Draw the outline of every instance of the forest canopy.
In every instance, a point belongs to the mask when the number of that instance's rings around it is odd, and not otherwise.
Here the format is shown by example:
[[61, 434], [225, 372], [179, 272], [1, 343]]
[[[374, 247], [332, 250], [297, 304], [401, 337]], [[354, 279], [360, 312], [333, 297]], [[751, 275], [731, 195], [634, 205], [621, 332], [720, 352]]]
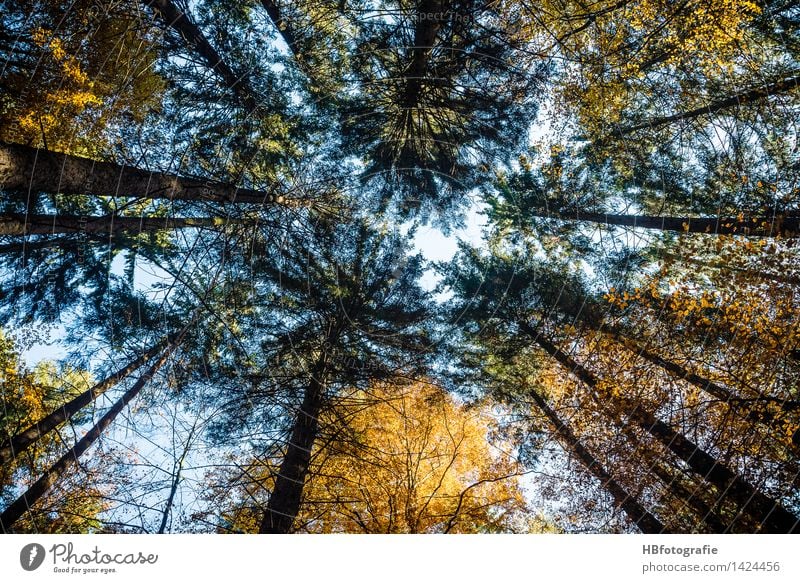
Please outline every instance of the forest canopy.
[[800, 8], [783, 0], [543, 0], [73, 0], [0, 0], [0, 533], [539, 533], [800, 533], [800, 149]]

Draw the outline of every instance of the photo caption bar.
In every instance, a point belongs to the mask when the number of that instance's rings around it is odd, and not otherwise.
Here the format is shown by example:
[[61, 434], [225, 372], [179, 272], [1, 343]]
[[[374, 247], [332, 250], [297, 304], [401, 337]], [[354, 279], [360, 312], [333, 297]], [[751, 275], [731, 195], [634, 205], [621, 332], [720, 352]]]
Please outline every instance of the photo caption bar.
[[559, 580], [668, 581], [691, 580], [796, 581], [800, 575], [797, 568], [796, 540], [786, 535], [568, 535], [397, 535], [258, 536], [254, 535], [120, 535], [116, 536], [8, 535], [0, 538], [0, 568], [7, 581], [103, 581], [121, 583], [149, 580], [219, 580], [269, 575], [269, 580], [307, 579], [345, 576], [351, 581], [457, 580], [462, 581], [504, 580], [531, 581], [558, 576]]

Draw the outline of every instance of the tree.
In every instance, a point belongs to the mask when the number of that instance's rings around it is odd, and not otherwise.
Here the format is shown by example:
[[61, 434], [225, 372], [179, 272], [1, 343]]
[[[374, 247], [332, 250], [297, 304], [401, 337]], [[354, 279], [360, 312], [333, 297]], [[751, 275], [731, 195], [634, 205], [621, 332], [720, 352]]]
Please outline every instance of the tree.
[[[526, 508], [519, 480], [522, 471], [504, 449], [511, 444], [496, 443], [492, 448], [486, 439], [499, 428], [485, 408], [460, 405], [438, 387], [424, 383], [399, 384], [391, 381], [348, 393], [319, 422], [327, 428], [325, 441], [316, 446], [298, 520], [298, 532], [428, 533], [516, 531], [523, 525], [522, 514]], [[225, 516], [232, 529], [248, 532], [256, 531], [258, 513], [245, 502], [241, 507], [230, 510]], [[274, 469], [255, 462], [248, 472], [248, 483], [243, 486], [256, 501], [261, 481], [271, 482]]]
[[228, 89], [232, 90], [251, 114], [258, 108], [258, 100], [250, 86], [245, 72], [237, 74], [218, 52], [211, 45], [197, 25], [190, 20], [189, 16], [174, 3], [168, 0], [149, 0], [143, 3], [150, 7], [163, 25], [174, 30], [181, 35], [184, 41], [200, 58], [208, 68], [219, 76]]
[[0, 464], [7, 463], [20, 454], [26, 449], [34, 445], [51, 431], [77, 414], [90, 403], [151, 359], [167, 346], [169, 340], [165, 338], [129, 364], [53, 410], [48, 414], [12, 436], [8, 440], [3, 442], [0, 452]]
[[[309, 470], [310, 457], [319, 429], [318, 421], [328, 401], [345, 382], [360, 378], [378, 379], [387, 376], [394, 367], [404, 367], [410, 372], [424, 363], [427, 336], [424, 325], [428, 317], [426, 294], [413, 282], [421, 266], [419, 258], [404, 259], [404, 245], [396, 234], [389, 236], [377, 233], [364, 223], [348, 226], [328, 226], [322, 221], [316, 229], [315, 240], [289, 240], [280, 271], [270, 265], [264, 265], [289, 298], [302, 299], [322, 312], [291, 310], [302, 319], [287, 331], [284, 350], [299, 351], [305, 372], [298, 380], [306, 383], [282, 461], [267, 506], [260, 532], [284, 533], [290, 530], [300, 507], [304, 482]], [[330, 258], [326, 245], [333, 242], [339, 251], [338, 259]], [[313, 254], [298, 252], [302, 248], [313, 250]]]
[[[556, 98], [564, 109], [570, 108], [588, 137], [601, 140], [678, 121], [685, 121], [703, 114], [712, 115], [723, 109], [748, 105], [789, 89], [795, 72], [790, 71], [770, 83], [770, 73], [762, 72], [786, 69], [787, 63], [780, 63], [771, 47], [775, 42], [764, 38], [762, 6], [749, 0], [727, 0], [723, 2], [692, 0], [677, 4], [659, 0], [631, 0], [599, 2], [588, 6], [575, 2], [548, 2], [543, 5], [514, 0], [507, 3], [509, 14], [516, 18], [517, 34], [541, 53], [559, 57], [563, 73], [555, 87]], [[680, 110], [673, 116], [656, 116], [653, 112], [674, 110]], [[603, 150], [614, 157], [614, 147]]]
[[[9, 348], [11, 402], [1, 444], [4, 529], [151, 532], [239, 529], [274, 533], [345, 530], [419, 531], [788, 532], [796, 529], [800, 459], [800, 369], [797, 236], [800, 231], [797, 136], [800, 23], [794, 4], [783, 0], [599, 0], [589, 4], [570, 0], [420, 0], [96, 1], [0, 0], [0, 191], [0, 323], [20, 337], [58, 329], [65, 362], [28, 372]], [[429, 221], [444, 232], [485, 213], [484, 240], [436, 267], [418, 253], [434, 245], [419, 227]], [[396, 450], [399, 435], [420, 472], [377, 454]], [[412, 442], [435, 433], [448, 436], [431, 451]], [[76, 390], [56, 397], [45, 384], [63, 385], [66, 378]], [[517, 472], [531, 472], [522, 506]], [[75, 500], [80, 482], [86, 483], [85, 508]], [[433, 487], [421, 470], [442, 470]], [[375, 432], [377, 422], [409, 431]], [[69, 379], [90, 370], [99, 381]]]
[[[650, 326], [647, 332], [632, 330], [653, 348], [649, 349], [640, 344], [639, 353], [650, 361], [664, 360], [661, 354], [669, 352], [672, 359], [687, 363], [683, 368], [671, 363], [673, 371], [715, 397], [719, 403], [727, 405], [738, 417], [769, 427], [771, 433], [764, 438], [780, 450], [797, 448], [796, 426], [799, 408], [796, 388], [798, 372], [793, 350], [797, 342], [797, 324], [795, 314], [796, 291], [792, 283], [784, 278], [771, 278], [770, 274], [738, 267], [739, 263], [761, 262], [765, 271], [784, 261], [794, 252], [782, 244], [754, 243], [744, 239], [730, 238], [717, 242], [713, 249], [725, 260], [710, 270], [685, 269], [685, 259], [700, 255], [699, 242], [678, 246], [681, 252], [664, 260], [659, 271], [632, 289], [611, 291], [605, 297], [622, 318], [634, 320], [646, 312]], [[790, 463], [796, 452], [785, 460]]]
[[[84, 372], [67, 367], [59, 368], [53, 362], [42, 361], [32, 371], [22, 365], [13, 340], [0, 332], [0, 374], [2, 378], [2, 416], [0, 420], [0, 433], [4, 442], [23, 428], [36, 423], [45, 416], [48, 410], [68, 400], [91, 384], [91, 376]], [[99, 514], [105, 509], [104, 492], [93, 486], [91, 481], [82, 483], [80, 479], [63, 480], [57, 490], [31, 507], [27, 515], [18, 526], [24, 531], [60, 533], [92, 532], [100, 528]], [[3, 459], [0, 468], [0, 500], [4, 507], [12, 499], [19, 484], [32, 479], [62, 447], [63, 436], [57, 432], [41, 436], [25, 451], [14, 451], [12, 456]], [[99, 470], [95, 467], [84, 470], [82, 479], [88, 479]], [[3, 522], [3, 532], [7, 531]]]
[[53, 465], [46, 469], [38, 479], [0, 513], [0, 529], [4, 533], [13, 532], [15, 523], [39, 501], [64, 475], [70, 467], [78, 464], [79, 457], [95, 443], [102, 433], [114, 420], [119, 413], [136, 397], [143, 387], [158, 371], [165, 363], [183, 334], [179, 334], [177, 339], [169, 345], [145, 372], [139, 378], [111, 407], [91, 429], [66, 453], [57, 460]]
[[363, 22], [358, 54], [353, 58], [353, 68], [360, 81], [359, 91], [347, 105], [344, 132], [346, 150], [366, 159], [365, 180], [387, 184], [380, 192], [382, 207], [394, 202], [402, 216], [442, 214], [440, 210], [459, 207], [464, 193], [478, 180], [471, 154], [484, 158], [485, 163], [503, 159], [505, 153], [518, 145], [524, 136], [525, 120], [535, 112], [535, 104], [528, 96], [544, 78], [544, 68], [527, 71], [515, 67], [511, 61], [511, 42], [507, 31], [501, 26], [491, 4], [469, 0], [448, 5], [437, 0], [411, 1], [390, 2], [392, 10], [386, 13], [388, 24]]
[[[510, 380], [503, 379], [499, 382], [516, 382], [523, 383], [523, 387], [514, 387], [505, 390], [506, 394], [521, 393], [531, 400], [534, 407], [540, 411], [565, 448], [581, 462], [587, 471], [600, 481], [601, 485], [613, 498], [616, 506], [624, 511], [632, 523], [644, 533], [661, 534], [671, 532], [660, 520], [649, 511], [611, 475], [575, 434], [567, 422], [563, 419], [559, 415], [539, 392], [540, 388], [524, 386], [531, 381], [524, 377], [513, 378], [513, 372]], [[502, 393], [502, 388], [496, 391]]]
[[[539, 230], [551, 230], [576, 231], [585, 223], [587, 227], [601, 226], [610, 229], [614, 227], [627, 227], [672, 233], [681, 233], [783, 238], [795, 238], [800, 232], [800, 214], [796, 209], [778, 206], [775, 202], [764, 207], [738, 211], [735, 215], [694, 216], [690, 213], [678, 216], [622, 213], [613, 211], [608, 204], [620, 205], [620, 198], [627, 196], [627, 190], [607, 181], [600, 183], [590, 178], [592, 169], [581, 168], [575, 160], [566, 161], [557, 151], [550, 161], [539, 169], [527, 168], [507, 176], [501, 176], [497, 183], [497, 190], [487, 195], [491, 216], [499, 228], [529, 234]], [[635, 208], [650, 204], [677, 206], [684, 202], [662, 191], [661, 199], [651, 200], [640, 192], [635, 202], [623, 199], [624, 203]], [[726, 208], [717, 201], [717, 210]], [[704, 214], [702, 206], [697, 214]]]
[[343, 76], [347, 72], [349, 59], [346, 34], [353, 28], [347, 21], [347, 11], [354, 8], [351, 2], [349, 8], [339, 2], [318, 2], [275, 0], [260, 0], [274, 28], [274, 32], [284, 41], [291, 55], [291, 64], [302, 72], [307, 81], [308, 90], [322, 103], [337, 97], [344, 84]]
[[[277, 188], [267, 193], [202, 179], [149, 171], [125, 165], [39, 150], [24, 146], [5, 144], [0, 147], [0, 158], [5, 168], [0, 185], [10, 196], [6, 203], [10, 208], [0, 220], [4, 234], [15, 239], [7, 248], [2, 259], [14, 276], [13, 280], [4, 282], [5, 292], [18, 298], [17, 309], [30, 297], [29, 315], [43, 314], [52, 320], [81, 297], [69, 286], [75, 281], [83, 281], [87, 288], [93, 288], [95, 297], [103, 297], [109, 285], [109, 266], [117, 254], [123, 255], [132, 272], [136, 261], [153, 261], [157, 257], [174, 252], [180, 237], [171, 231], [176, 228], [193, 227], [222, 231], [236, 224], [256, 225], [260, 220], [269, 221], [270, 210], [258, 212], [260, 205], [282, 207], [286, 200]], [[216, 205], [209, 212], [202, 208], [209, 203], [222, 203], [237, 207], [246, 205], [256, 211], [225, 210]], [[185, 204], [186, 217], [172, 218], [177, 204]], [[234, 214], [247, 215], [241, 224]], [[27, 235], [43, 235], [31, 241]], [[22, 242], [15, 238], [26, 235]], [[218, 216], [208, 217], [206, 211]], [[41, 209], [49, 214], [37, 213]]]
[[[620, 411], [629, 416], [630, 422], [634, 423], [660, 441], [682, 460], [696, 473], [715, 486], [740, 505], [740, 512], [751, 514], [764, 532], [785, 533], [793, 533], [800, 525], [800, 519], [775, 500], [761, 492], [732, 470], [683, 435], [679, 433], [636, 402], [625, 399], [611, 403]], [[543, 349], [591, 389], [596, 389], [601, 386], [598, 378], [541, 335], [528, 328], [528, 332]]]
[[194, 177], [186, 177], [58, 153], [12, 144], [1, 144], [0, 151], [3, 170], [0, 188], [12, 190], [20, 189], [40, 191], [52, 194], [78, 195], [83, 194], [110, 197], [154, 198], [158, 199], [263, 204], [275, 202], [285, 202], [283, 196], [275, 191], [257, 191]]
[[247, 339], [241, 345], [241, 358], [247, 358], [261, 382], [234, 387], [225, 400], [226, 418], [220, 417], [221, 433], [227, 440], [238, 431], [249, 431], [254, 418], [261, 431], [271, 430], [280, 438], [263, 444], [262, 456], [278, 460], [276, 478], [267, 503], [261, 529], [267, 532], [289, 532], [299, 510], [310, 461], [310, 453], [320, 434], [319, 418], [342, 389], [392, 377], [401, 369], [410, 376], [425, 370], [430, 357], [428, 295], [415, 282], [423, 266], [419, 256], [407, 256], [408, 245], [397, 232], [378, 230], [363, 219], [340, 223], [341, 218], [314, 214], [284, 231], [282, 240], [264, 242], [258, 234], [248, 256], [234, 255], [234, 286], [243, 296], [237, 311], [247, 315], [240, 328], [252, 332], [255, 342], [250, 350]]
[[[587, 388], [590, 401], [596, 403], [601, 413], [618, 423], [628, 423], [644, 432], [688, 465], [692, 471], [714, 486], [728, 498], [738, 504], [738, 512], [748, 514], [767, 532], [792, 532], [797, 526], [797, 517], [775, 500], [761, 492], [745, 479], [669, 424], [658, 418], [645, 400], [635, 389], [621, 386], [620, 377], [602, 377], [575, 359], [570, 353], [581, 350], [583, 339], [565, 339], [565, 345], [572, 348], [561, 348], [553, 338], [558, 332], [548, 314], [536, 312], [542, 298], [529, 290], [535, 280], [541, 286], [541, 277], [527, 279], [525, 259], [516, 265], [508, 258], [497, 254], [492, 257], [482, 257], [473, 250], [465, 249], [460, 262], [462, 271], [451, 270], [449, 282], [460, 300], [452, 308], [466, 322], [482, 325], [484, 334], [496, 334], [500, 337], [492, 343], [508, 343], [537, 346]], [[550, 309], [557, 308], [560, 302], [570, 303], [571, 295], [550, 284], [559, 297]], [[480, 330], [471, 327], [472, 333], [480, 337]], [[503, 290], [494, 296], [492, 289]], [[508, 352], [509, 347], [497, 349]]]
[[779, 79], [764, 86], [752, 89], [748, 91], [722, 99], [688, 111], [652, 119], [644, 123], [615, 129], [614, 133], [621, 137], [646, 129], [653, 129], [663, 125], [686, 121], [704, 115], [712, 115], [724, 109], [748, 104], [787, 92], [797, 90], [800, 77], [794, 76], [787, 78]]

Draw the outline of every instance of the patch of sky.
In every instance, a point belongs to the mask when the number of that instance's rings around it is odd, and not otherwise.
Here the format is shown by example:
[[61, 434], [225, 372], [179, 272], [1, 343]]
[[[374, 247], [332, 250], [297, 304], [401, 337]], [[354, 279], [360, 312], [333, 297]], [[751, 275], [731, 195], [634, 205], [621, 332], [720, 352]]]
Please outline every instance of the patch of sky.
[[[459, 242], [465, 242], [472, 246], [478, 247], [483, 245], [483, 234], [486, 226], [485, 205], [478, 198], [473, 198], [462, 225], [447, 234], [432, 226], [424, 225], [417, 228], [412, 239], [413, 248], [416, 253], [420, 253], [430, 263], [422, 277], [420, 283], [425, 290], [433, 291], [440, 282], [440, 278], [436, 273], [432, 264], [451, 261], [458, 250]], [[447, 298], [447, 294], [442, 294], [436, 299], [444, 302]]]

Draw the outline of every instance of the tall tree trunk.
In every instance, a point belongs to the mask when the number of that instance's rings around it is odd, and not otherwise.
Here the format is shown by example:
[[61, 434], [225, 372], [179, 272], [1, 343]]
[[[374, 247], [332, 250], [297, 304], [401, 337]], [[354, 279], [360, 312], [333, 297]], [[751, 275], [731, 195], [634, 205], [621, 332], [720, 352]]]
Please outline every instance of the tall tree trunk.
[[[765, 495], [683, 435], [679, 433], [638, 404], [621, 397], [604, 399], [620, 412], [627, 414], [630, 421], [644, 430], [665, 446], [688, 465], [693, 471], [718, 488], [725, 496], [739, 504], [742, 512], [746, 512], [762, 525], [762, 531], [769, 533], [791, 533], [799, 530], [800, 519], [791, 513], [778, 502]], [[520, 322], [520, 328], [530, 335], [535, 342], [573, 375], [593, 390], [597, 389], [598, 381], [594, 374], [577, 362], [542, 335], [533, 330], [526, 322]]]
[[113, 421], [116, 417], [138, 394], [144, 386], [164, 364], [176, 346], [178, 341], [170, 344], [162, 354], [150, 367], [112, 406], [96, 424], [65, 454], [56, 462], [32, 485], [0, 514], [0, 533], [10, 533], [15, 522], [45, 494], [71, 466], [76, 465], [80, 456], [93, 445], [103, 432]]
[[176, 200], [264, 204], [275, 202], [282, 203], [284, 198], [277, 193], [279, 186], [275, 185], [269, 192], [238, 188], [233, 185], [151, 171], [18, 145], [0, 143], [0, 189], [20, 189], [62, 194], [81, 194]]
[[0, 445], [0, 464], [5, 464], [9, 462], [59, 425], [70, 419], [82, 409], [123, 379], [127, 377], [151, 359], [169, 343], [170, 338], [164, 338], [129, 364], [113, 373], [76, 397], [69, 402], [54, 410], [47, 416]]
[[296, 63], [301, 70], [303, 67], [302, 56], [299, 52], [298, 41], [291, 23], [283, 15], [277, 0], [261, 0], [262, 5], [278, 33], [284, 41], [295, 59]]
[[235, 73], [222, 57], [212, 46], [201, 31], [182, 10], [169, 0], [147, 0], [145, 2], [164, 23], [167, 27], [171, 28], [180, 34], [187, 44], [201, 59], [206, 65], [210, 69], [222, 79], [226, 87], [234, 91], [236, 95], [249, 112], [256, 111], [259, 101], [253, 93], [245, 75]]
[[788, 415], [800, 410], [800, 401], [782, 399], [775, 397], [761, 396], [749, 399], [736, 395], [729, 389], [704, 377], [688, 370], [684, 367], [674, 362], [670, 361], [651, 351], [637, 342], [627, 337], [619, 329], [609, 329], [606, 333], [617, 342], [640, 357], [658, 366], [677, 378], [688, 382], [699, 389], [727, 404], [734, 410], [740, 408], [744, 410], [743, 417], [749, 420], [772, 426], [778, 421], [774, 413], [761, 405], [769, 403], [781, 408]]
[[705, 115], [711, 115], [725, 109], [737, 106], [750, 104], [778, 94], [789, 92], [797, 89], [800, 83], [800, 76], [793, 76], [772, 82], [759, 88], [752, 89], [723, 99], [713, 101], [702, 107], [668, 116], [653, 118], [647, 122], [625, 127], [619, 127], [612, 134], [617, 137], [622, 137], [641, 130], [652, 129], [661, 126], [692, 119]]
[[664, 251], [660, 256], [660, 259], [666, 259], [679, 262], [683, 264], [687, 263], [702, 268], [736, 272], [754, 278], [797, 286], [800, 285], [800, 277], [765, 272], [755, 269], [731, 265], [723, 261], [719, 261], [705, 260], [694, 257], [689, 257]]
[[794, 238], [800, 236], [800, 214], [794, 212], [783, 215], [778, 214], [774, 215], [753, 216], [741, 220], [737, 217], [687, 217], [609, 214], [577, 211], [573, 213], [547, 213], [540, 211], [533, 211], [533, 216], [562, 221], [575, 221], [590, 222], [608, 226], [623, 226], [664, 231], [713, 234], [741, 235], [757, 237], [775, 237]]
[[679, 477], [674, 476], [662, 463], [657, 461], [649, 467], [653, 472], [665, 485], [674, 498], [689, 507], [711, 533], [720, 534], [729, 532], [730, 525], [726, 525], [716, 512], [702, 499], [695, 489], [693, 490], [686, 486]]
[[0, 215], [0, 236], [40, 235], [78, 233], [118, 235], [124, 233], [132, 234], [193, 227], [215, 227], [226, 224], [229, 220], [222, 218], [206, 218], [144, 217], [110, 216], [99, 217], [91, 216], [57, 215], [44, 215], [11, 213]]
[[406, 84], [403, 99], [404, 105], [409, 108], [415, 108], [419, 102], [424, 79], [429, 75], [429, 69], [428, 62], [442, 24], [444, 8], [442, 0], [421, 0], [416, 12], [416, 20], [414, 32], [414, 45], [411, 49], [411, 59], [407, 69], [404, 74]]
[[549, 405], [545, 399], [534, 390], [530, 390], [526, 393], [545, 415], [553, 426], [561, 441], [581, 462], [587, 470], [599, 480], [601, 484], [613, 497], [616, 507], [622, 509], [633, 523], [644, 533], [667, 533], [671, 532], [658, 519], [643, 507], [634, 496], [630, 495], [603, 467], [599, 461], [583, 445], [568, 426]]
[[277, 534], [285, 534], [290, 532], [299, 510], [306, 477], [308, 472], [312, 450], [318, 431], [318, 419], [322, 406], [324, 394], [324, 384], [313, 374], [305, 393], [303, 401], [295, 421], [288, 445], [275, 482], [260, 529], [260, 533]]
[[[35, 241], [24, 240], [17, 240], [12, 243], [0, 245], [0, 255], [14, 255], [23, 254], [23, 260], [29, 259], [29, 254], [42, 249], [50, 249], [54, 251], [62, 249], [76, 250], [80, 247], [78, 239], [70, 237], [48, 237], [46, 238], [41, 238]], [[92, 241], [98, 241], [100, 237], [92, 236]], [[105, 242], [108, 242], [106, 238]]]
[[[676, 500], [682, 503], [694, 512], [697, 520], [703, 524], [709, 532], [719, 534], [728, 532], [729, 526], [725, 524], [719, 516], [697, 493], [701, 489], [696, 483], [688, 487], [684, 484], [681, 476], [677, 476], [668, 468], [666, 463], [650, 454], [652, 449], [645, 445], [629, 424], [623, 423], [617, 427], [639, 451], [643, 452], [645, 456], [641, 463], [663, 483], [668, 493]], [[708, 489], [706, 485], [702, 490]]]

